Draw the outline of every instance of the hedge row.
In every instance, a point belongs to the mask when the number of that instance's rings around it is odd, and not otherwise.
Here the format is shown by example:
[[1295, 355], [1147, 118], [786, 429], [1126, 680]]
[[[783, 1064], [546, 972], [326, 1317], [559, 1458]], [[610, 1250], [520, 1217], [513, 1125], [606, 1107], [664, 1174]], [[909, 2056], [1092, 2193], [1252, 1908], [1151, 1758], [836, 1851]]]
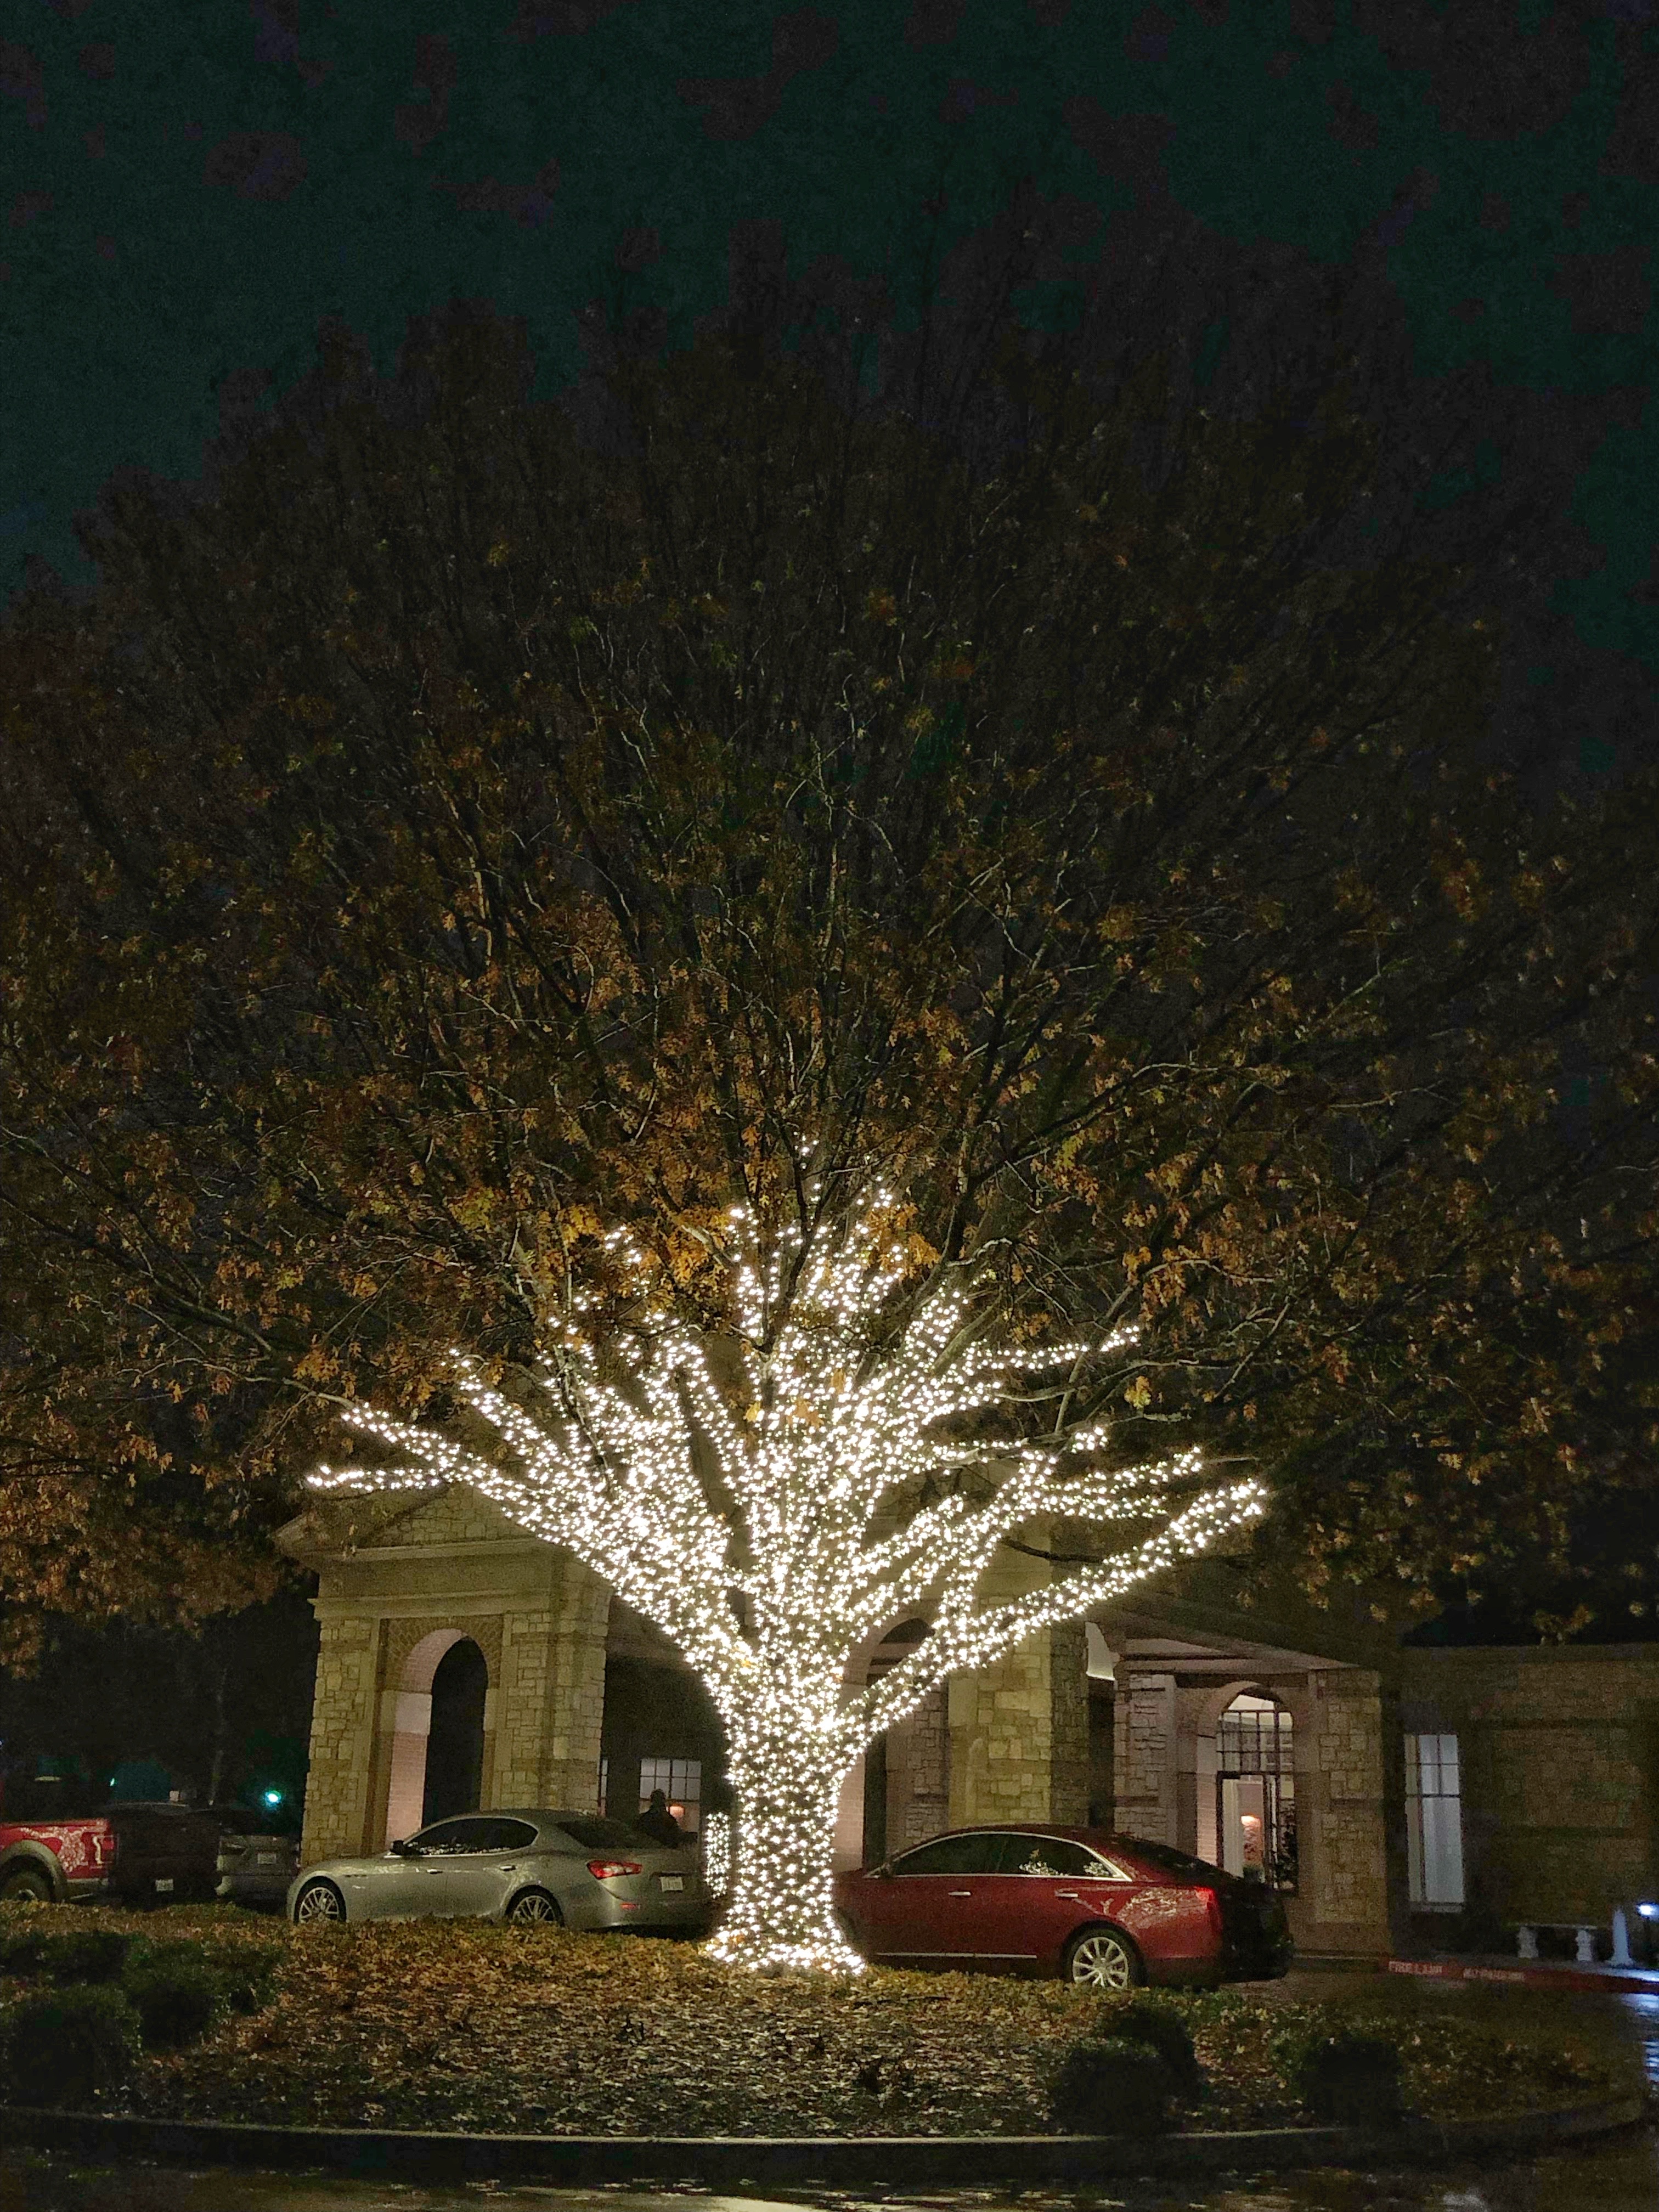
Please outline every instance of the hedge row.
[[276, 1956], [243, 1946], [241, 1956], [229, 1956], [199, 1940], [165, 1939], [100, 1927], [54, 1930], [23, 1923], [0, 1930], [0, 1976], [32, 1984], [0, 2016], [0, 2094], [8, 2101], [27, 2106], [81, 2105], [125, 2079], [142, 2051], [173, 2050], [193, 2043], [228, 2011], [256, 2011], [271, 1997], [275, 1980]]

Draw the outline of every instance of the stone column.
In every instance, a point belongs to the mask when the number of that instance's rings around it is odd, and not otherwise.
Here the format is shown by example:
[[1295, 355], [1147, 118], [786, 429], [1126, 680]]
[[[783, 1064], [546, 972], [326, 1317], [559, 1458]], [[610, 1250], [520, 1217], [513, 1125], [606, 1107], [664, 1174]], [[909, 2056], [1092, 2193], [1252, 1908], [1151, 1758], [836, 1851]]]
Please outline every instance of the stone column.
[[1036, 1633], [992, 1666], [951, 1678], [949, 1686], [950, 1765], [950, 1826], [1035, 1819], [1080, 1826], [1087, 1818], [1087, 1683], [1082, 1624], [1067, 1623]]
[[1300, 1711], [1296, 1717], [1299, 1865], [1294, 1923], [1300, 1941], [1310, 1949], [1362, 1953], [1385, 1952], [1390, 1944], [1383, 1717], [1379, 1674], [1359, 1668], [1311, 1670], [1307, 1680], [1310, 1728], [1304, 1730]]
[[493, 1770], [485, 1802], [493, 1805], [592, 1809], [597, 1802], [605, 1688], [609, 1588], [570, 1553], [560, 1552], [545, 1599], [511, 1611], [503, 1617], [500, 1682], [495, 1692]]
[[942, 1685], [928, 1695], [908, 1717], [888, 1731], [886, 1744], [887, 1790], [886, 1820], [888, 1852], [896, 1852], [927, 1838], [951, 1826], [949, 1786], [950, 1743], [946, 1690]]
[[1121, 1833], [1172, 1844], [1176, 1841], [1176, 1736], [1175, 1677], [1172, 1673], [1132, 1669], [1126, 1662], [1119, 1662], [1115, 1738], [1115, 1826]]
[[301, 1863], [360, 1852], [368, 1847], [376, 1744], [377, 1687], [384, 1622], [360, 1615], [322, 1619], [301, 1845]]

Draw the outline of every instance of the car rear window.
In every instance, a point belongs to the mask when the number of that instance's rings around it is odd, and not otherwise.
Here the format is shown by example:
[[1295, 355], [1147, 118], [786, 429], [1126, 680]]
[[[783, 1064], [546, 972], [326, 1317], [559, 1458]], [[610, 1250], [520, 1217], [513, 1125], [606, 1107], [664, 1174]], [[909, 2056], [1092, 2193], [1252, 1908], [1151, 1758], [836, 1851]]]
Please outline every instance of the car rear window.
[[209, 1809], [222, 1832], [249, 1837], [265, 1832], [264, 1817], [247, 1808], [237, 1807], [213, 1807]]
[[559, 1814], [557, 1826], [583, 1850], [611, 1850], [624, 1848], [638, 1850], [647, 1841], [639, 1833], [619, 1822], [599, 1816], [568, 1816]]
[[1160, 1870], [1192, 1879], [1212, 1880], [1223, 1871], [1209, 1863], [1161, 1843], [1137, 1838], [1126, 1839], [1127, 1849], [1138, 1857]]

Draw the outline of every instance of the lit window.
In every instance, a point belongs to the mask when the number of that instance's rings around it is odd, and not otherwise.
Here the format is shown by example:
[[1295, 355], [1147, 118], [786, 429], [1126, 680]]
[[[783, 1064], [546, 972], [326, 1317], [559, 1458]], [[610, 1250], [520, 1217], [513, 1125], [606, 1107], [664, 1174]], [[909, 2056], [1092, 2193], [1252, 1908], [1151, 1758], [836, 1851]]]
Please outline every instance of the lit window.
[[1426, 1911], [1458, 1909], [1465, 1903], [1461, 1812], [1461, 1787], [1457, 1737], [1452, 1733], [1407, 1735], [1406, 1740], [1407, 1826], [1410, 1900], [1413, 1905]]
[[654, 1790], [662, 1790], [673, 1816], [688, 1834], [697, 1832], [700, 1823], [701, 1765], [700, 1760], [667, 1758], [642, 1758], [640, 1773], [639, 1810], [645, 1810]]

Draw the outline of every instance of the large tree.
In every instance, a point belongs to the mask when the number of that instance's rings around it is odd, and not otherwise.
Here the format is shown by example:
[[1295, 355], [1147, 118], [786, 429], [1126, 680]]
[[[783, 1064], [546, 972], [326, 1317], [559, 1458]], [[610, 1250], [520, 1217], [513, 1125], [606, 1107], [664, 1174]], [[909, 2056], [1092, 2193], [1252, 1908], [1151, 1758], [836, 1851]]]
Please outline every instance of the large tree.
[[[673, 1639], [707, 1686], [725, 1724], [737, 1823], [731, 1902], [715, 1948], [731, 1960], [761, 1967], [859, 1966], [832, 1917], [831, 1858], [842, 1781], [866, 1746], [955, 1672], [990, 1663], [1031, 1633], [1111, 1597], [1257, 1516], [1264, 1492], [1255, 1480], [1207, 1480], [1194, 1453], [1127, 1468], [1114, 1458], [1112, 1424], [1077, 1419], [1117, 1340], [1012, 1342], [970, 1267], [918, 1300], [902, 1298], [916, 1260], [893, 1194], [865, 1187], [857, 1212], [831, 1203], [809, 1170], [802, 1193], [817, 1223], [765, 1230], [753, 1209], [738, 1205], [699, 1238], [723, 1280], [723, 1327], [687, 1321], [653, 1263], [623, 1236], [609, 1239], [632, 1310], [596, 1333], [585, 1326], [590, 1297], [573, 1291], [562, 1326], [544, 1324], [546, 1364], [508, 1395], [459, 1360], [457, 1416], [439, 1428], [350, 1408], [349, 1425], [401, 1458], [319, 1471], [314, 1487], [368, 1492], [471, 1482], [526, 1528], [569, 1548]], [[1056, 1522], [1087, 1524], [1108, 1556], [1076, 1555], [1017, 1595], [987, 1587], [1000, 1548]], [[881, 1680], [866, 1682], [860, 1663], [884, 1631], [922, 1611], [929, 1633]], [[910, 1310], [896, 1328], [889, 1310], [896, 1293]]]
[[[1418, 560], [1391, 525], [1366, 560], [1344, 558], [1378, 474], [1377, 441], [1336, 379], [1228, 416], [1193, 407], [1160, 459], [1146, 435], [1167, 414], [1158, 363], [1110, 393], [1049, 369], [1006, 332], [963, 434], [853, 402], [757, 343], [620, 362], [593, 425], [528, 404], [522, 345], [464, 316], [420, 360], [420, 404], [390, 404], [343, 358], [327, 406], [254, 439], [203, 501], [117, 483], [94, 537], [106, 583], [90, 608], [30, 601], [6, 630], [6, 1454], [0, 1566], [20, 1600], [51, 1601], [76, 1559], [125, 1604], [240, 1572], [234, 1532], [261, 1526], [356, 1405], [444, 1434], [469, 1417], [457, 1346], [506, 1401], [534, 1401], [562, 1329], [629, 1365], [642, 1313], [771, 1359], [813, 1270], [885, 1190], [905, 1261], [867, 1328], [898, 1358], [942, 1298], [969, 1299], [975, 1342], [1115, 1341], [1024, 1422], [1093, 1435], [1110, 1462], [1246, 1460], [1274, 1497], [1265, 1545], [1316, 1589], [1334, 1570], [1413, 1596], [1552, 1543], [1629, 1432], [1628, 1364], [1607, 1351], [1649, 1327], [1653, 1081], [1644, 991], [1656, 898], [1639, 803], [1528, 813], [1481, 751], [1494, 678], [1496, 538], [1457, 570]], [[736, 1207], [781, 1286], [754, 1340], [736, 1312], [727, 1240]], [[1110, 1529], [1054, 1540], [1036, 1524], [1013, 1540], [1066, 1565], [1103, 1553]], [[729, 1485], [718, 1510], [738, 1560], [756, 1535]], [[935, 1509], [923, 1481], [883, 1501], [887, 1522]]]

